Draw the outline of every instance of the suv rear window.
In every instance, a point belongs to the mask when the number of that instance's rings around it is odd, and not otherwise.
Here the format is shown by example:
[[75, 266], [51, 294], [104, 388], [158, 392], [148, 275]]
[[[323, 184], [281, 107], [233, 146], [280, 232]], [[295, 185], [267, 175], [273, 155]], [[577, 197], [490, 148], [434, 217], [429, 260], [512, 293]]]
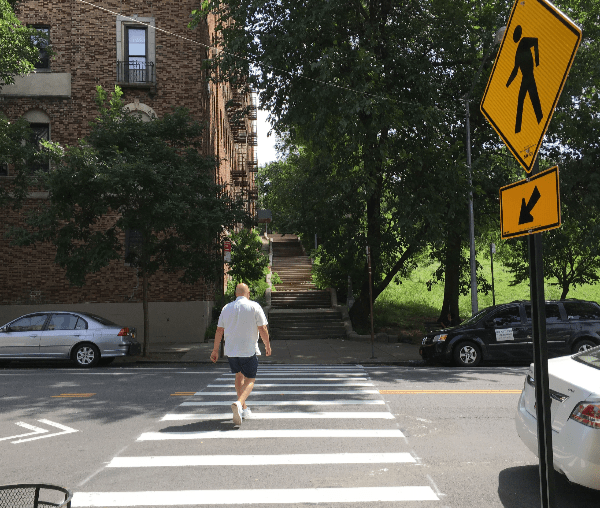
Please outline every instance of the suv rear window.
[[590, 302], [576, 301], [571, 301], [567, 302], [564, 302], [564, 307], [569, 320], [600, 320], [600, 307]]
[[576, 361], [590, 366], [595, 368], [600, 369], [600, 346], [595, 348], [578, 354], [573, 357]]

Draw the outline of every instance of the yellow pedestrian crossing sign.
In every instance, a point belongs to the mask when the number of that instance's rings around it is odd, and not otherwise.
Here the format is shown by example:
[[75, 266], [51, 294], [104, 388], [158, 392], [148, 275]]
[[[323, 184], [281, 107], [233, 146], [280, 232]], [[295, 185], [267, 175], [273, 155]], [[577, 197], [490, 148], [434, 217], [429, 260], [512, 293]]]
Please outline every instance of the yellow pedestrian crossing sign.
[[517, 0], [513, 7], [500, 49], [481, 103], [482, 112], [526, 171], [531, 171], [582, 37], [581, 30], [566, 16], [547, 0]]

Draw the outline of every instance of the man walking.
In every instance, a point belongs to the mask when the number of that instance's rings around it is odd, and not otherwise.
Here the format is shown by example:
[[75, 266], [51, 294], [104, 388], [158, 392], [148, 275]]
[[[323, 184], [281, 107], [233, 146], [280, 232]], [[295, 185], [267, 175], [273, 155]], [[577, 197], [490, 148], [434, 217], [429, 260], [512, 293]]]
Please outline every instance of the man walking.
[[235, 386], [238, 399], [232, 404], [233, 420], [234, 424], [240, 426], [243, 418], [247, 418], [251, 413], [250, 408], [246, 406], [246, 401], [254, 386], [258, 364], [257, 355], [261, 354], [258, 345], [259, 334], [265, 346], [266, 356], [272, 355], [267, 327], [267, 320], [263, 310], [259, 304], [249, 299], [250, 293], [247, 285], [242, 283], [236, 286], [235, 296], [236, 300], [223, 307], [218, 321], [217, 330], [215, 334], [214, 345], [210, 358], [214, 364], [219, 356], [219, 348], [221, 340], [225, 335], [225, 354], [228, 358], [231, 370], [235, 375]]

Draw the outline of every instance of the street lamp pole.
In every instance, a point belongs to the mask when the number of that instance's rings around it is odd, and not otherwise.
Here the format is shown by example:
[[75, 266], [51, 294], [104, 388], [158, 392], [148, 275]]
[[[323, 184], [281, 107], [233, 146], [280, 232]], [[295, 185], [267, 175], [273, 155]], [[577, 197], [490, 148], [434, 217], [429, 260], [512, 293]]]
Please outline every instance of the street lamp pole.
[[471, 291], [471, 299], [472, 315], [476, 314], [478, 310], [476, 273], [476, 254], [475, 249], [474, 226], [473, 191], [472, 173], [471, 152], [470, 113], [470, 97], [482, 71], [484, 65], [495, 46], [500, 43], [507, 27], [502, 27], [495, 34], [493, 44], [484, 57], [468, 92], [463, 98], [465, 102], [466, 116], [466, 126], [467, 138], [466, 142], [467, 150], [467, 163], [469, 178], [469, 231], [470, 253]]

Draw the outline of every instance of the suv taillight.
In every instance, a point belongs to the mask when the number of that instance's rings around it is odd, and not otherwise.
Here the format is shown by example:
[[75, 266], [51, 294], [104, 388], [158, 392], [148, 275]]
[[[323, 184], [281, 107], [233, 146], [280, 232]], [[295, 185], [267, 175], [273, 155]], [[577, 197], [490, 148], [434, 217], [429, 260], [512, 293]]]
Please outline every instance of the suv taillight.
[[594, 403], [580, 402], [571, 413], [570, 418], [582, 424], [593, 428], [600, 429], [600, 404]]
[[120, 336], [125, 336], [129, 335], [129, 328], [125, 327], [126, 328], [122, 328], [117, 335]]

